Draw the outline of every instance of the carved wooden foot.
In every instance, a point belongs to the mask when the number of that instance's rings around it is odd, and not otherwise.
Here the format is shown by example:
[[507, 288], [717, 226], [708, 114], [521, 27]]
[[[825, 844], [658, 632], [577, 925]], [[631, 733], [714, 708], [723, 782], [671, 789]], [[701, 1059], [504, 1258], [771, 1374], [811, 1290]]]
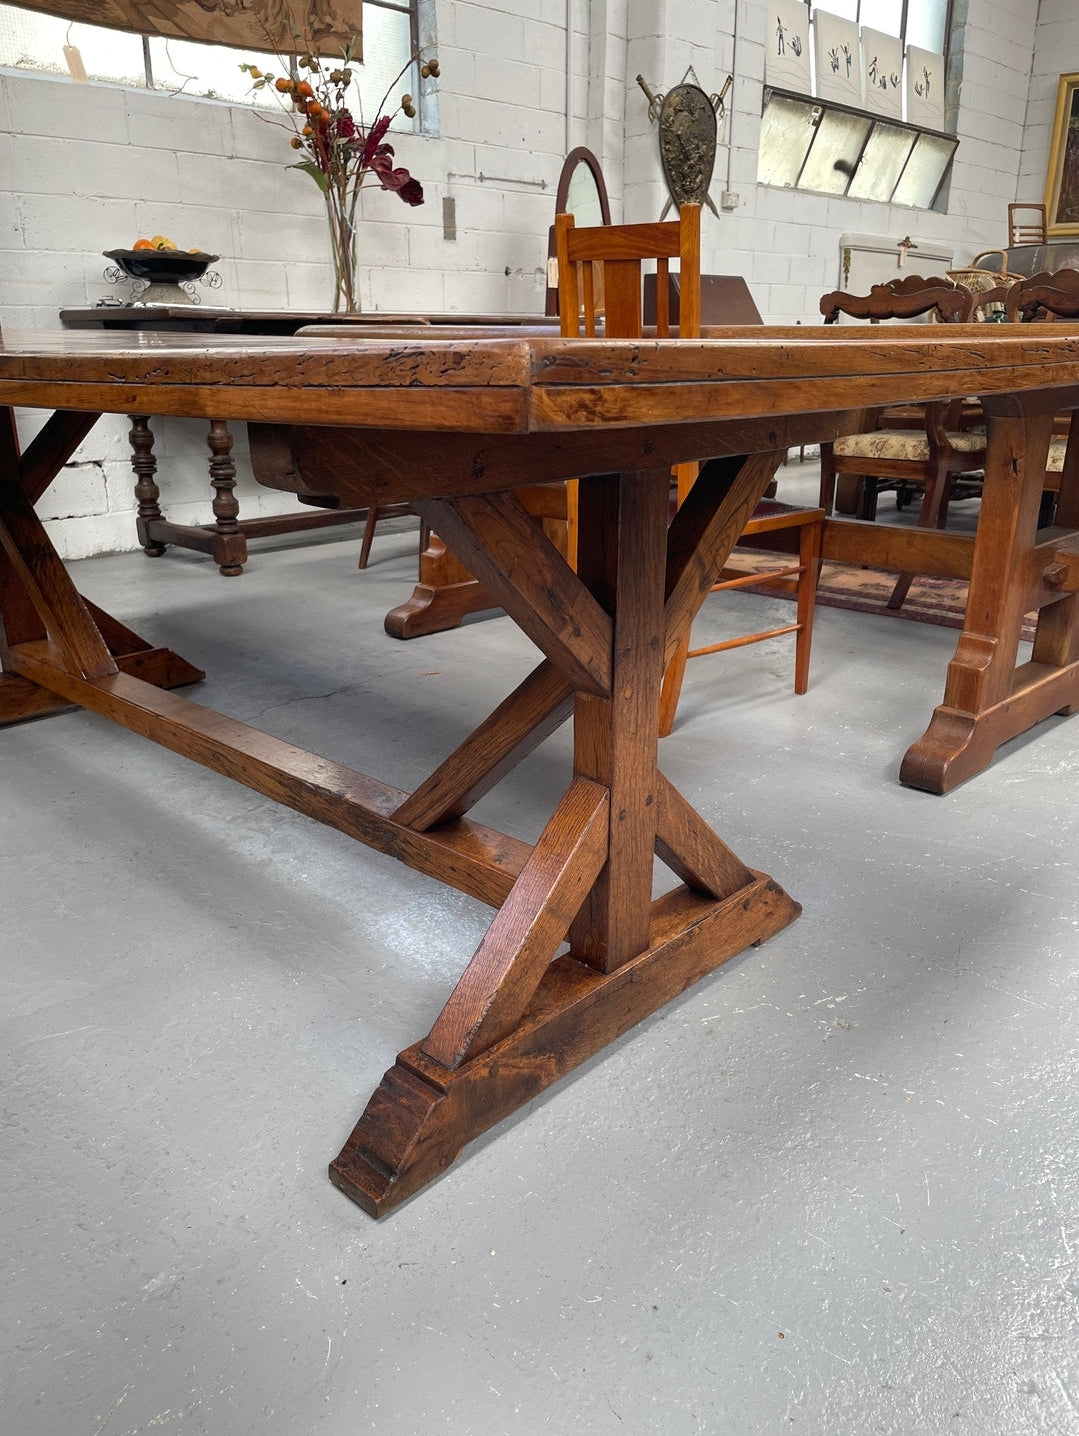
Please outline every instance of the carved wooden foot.
[[374, 1217], [382, 1216], [447, 1169], [465, 1145], [737, 953], [777, 933], [799, 915], [801, 907], [768, 877], [755, 873], [752, 883], [719, 904], [681, 887], [654, 905], [651, 946], [609, 975], [566, 956], [552, 963], [518, 1027], [502, 1040], [454, 1070], [431, 1060], [419, 1043], [403, 1052], [383, 1079], [338, 1157], [329, 1165], [331, 1180]]

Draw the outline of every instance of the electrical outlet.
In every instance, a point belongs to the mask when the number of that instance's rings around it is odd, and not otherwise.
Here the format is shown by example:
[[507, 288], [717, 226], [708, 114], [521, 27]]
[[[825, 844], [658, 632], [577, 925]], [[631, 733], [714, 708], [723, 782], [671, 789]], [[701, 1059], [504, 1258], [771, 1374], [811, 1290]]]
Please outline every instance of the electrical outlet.
[[729, 191], [722, 191], [720, 203], [723, 210], [732, 210], [738, 208], [740, 201], [740, 196], [737, 192]]

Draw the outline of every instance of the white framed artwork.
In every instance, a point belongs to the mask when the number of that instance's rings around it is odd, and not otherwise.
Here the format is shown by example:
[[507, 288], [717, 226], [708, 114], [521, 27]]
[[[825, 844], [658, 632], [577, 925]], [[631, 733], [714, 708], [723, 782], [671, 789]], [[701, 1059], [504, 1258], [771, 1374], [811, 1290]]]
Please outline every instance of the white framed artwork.
[[816, 93], [823, 98], [860, 108], [862, 101], [862, 72], [859, 48], [859, 30], [856, 22], [815, 9], [813, 18], [817, 84]]
[[944, 57], [940, 54], [924, 50], [914, 46], [908, 46], [907, 53], [906, 88], [907, 119], [912, 123], [941, 131], [944, 126]]
[[863, 27], [861, 33], [865, 109], [899, 120], [902, 116], [902, 88], [903, 48], [901, 38]]
[[812, 93], [809, 40], [809, 9], [803, 0], [767, 0], [767, 13], [765, 43], [765, 80], [768, 85], [808, 95]]

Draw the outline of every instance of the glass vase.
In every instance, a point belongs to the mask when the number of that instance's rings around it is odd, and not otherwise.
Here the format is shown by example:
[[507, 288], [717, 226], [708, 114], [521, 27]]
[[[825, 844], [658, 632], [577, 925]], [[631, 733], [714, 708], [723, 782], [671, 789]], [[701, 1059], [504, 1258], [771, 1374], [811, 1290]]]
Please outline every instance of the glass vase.
[[334, 277], [333, 313], [360, 313], [357, 267], [357, 232], [353, 217], [354, 207], [331, 189], [326, 194]]

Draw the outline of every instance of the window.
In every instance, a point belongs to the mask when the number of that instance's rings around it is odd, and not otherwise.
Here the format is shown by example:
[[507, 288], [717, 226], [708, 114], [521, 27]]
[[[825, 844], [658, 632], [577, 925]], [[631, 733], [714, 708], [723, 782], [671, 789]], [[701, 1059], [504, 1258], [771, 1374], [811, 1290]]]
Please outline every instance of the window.
[[[803, 12], [799, 6], [779, 12], [787, 25], [793, 15], [805, 15], [801, 71], [775, 69], [776, 84], [766, 82], [758, 163], [759, 183], [930, 209], [940, 193], [958, 141], [945, 132], [944, 85], [951, 0], [815, 0]], [[889, 58], [878, 66], [877, 56]]]
[[[82, 23], [75, 23], [0, 3], [0, 66], [112, 82], [139, 88], [198, 96], [230, 102], [274, 107], [277, 102], [270, 91], [251, 91], [249, 77], [239, 69], [241, 62], [257, 58], [256, 54], [157, 36], [147, 37]], [[417, 48], [417, 0], [366, 0], [363, 7], [364, 59], [357, 76], [363, 112], [375, 113], [378, 104]], [[394, 129], [418, 129], [420, 121], [396, 115]], [[419, 78], [413, 83], [400, 86], [420, 94]]]
[[946, 53], [950, 0], [821, 0], [820, 5], [814, 0], [810, 7], [811, 11], [822, 10], [840, 18], [855, 21], [861, 26], [901, 38], [904, 42], [932, 52]]

